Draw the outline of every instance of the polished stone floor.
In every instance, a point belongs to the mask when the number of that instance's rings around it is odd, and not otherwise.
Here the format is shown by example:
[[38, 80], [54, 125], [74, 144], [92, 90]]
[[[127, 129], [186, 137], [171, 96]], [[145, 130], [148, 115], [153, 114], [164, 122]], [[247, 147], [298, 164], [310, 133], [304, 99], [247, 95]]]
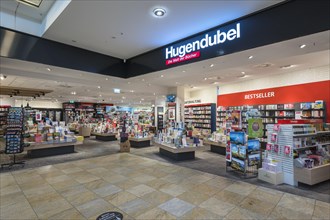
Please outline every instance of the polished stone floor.
[[123, 213], [125, 219], [330, 219], [330, 203], [322, 202], [318, 200], [307, 198], [241, 181], [227, 178], [174, 164], [127, 153], [120, 153], [78, 160], [63, 163], [0, 173], [0, 193], [1, 197], [0, 210], [0, 219], [94, 219], [103, 212], [116, 211]]

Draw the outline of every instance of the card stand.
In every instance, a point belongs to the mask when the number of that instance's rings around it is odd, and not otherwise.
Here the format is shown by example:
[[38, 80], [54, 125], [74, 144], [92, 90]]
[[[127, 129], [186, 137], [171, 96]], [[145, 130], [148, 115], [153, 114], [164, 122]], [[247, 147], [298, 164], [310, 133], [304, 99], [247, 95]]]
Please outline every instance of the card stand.
[[12, 168], [15, 165], [21, 165], [23, 168], [25, 164], [25, 161], [16, 161], [16, 154], [20, 153], [24, 151], [23, 134], [23, 118], [24, 120], [23, 113], [23, 108], [15, 107], [9, 108], [9, 109], [7, 117], [7, 121], [8, 125], [7, 124], [6, 143], [5, 154], [12, 154], [13, 156], [13, 161], [9, 163], [1, 164], [1, 169], [6, 166], [8, 166], [8, 168]]

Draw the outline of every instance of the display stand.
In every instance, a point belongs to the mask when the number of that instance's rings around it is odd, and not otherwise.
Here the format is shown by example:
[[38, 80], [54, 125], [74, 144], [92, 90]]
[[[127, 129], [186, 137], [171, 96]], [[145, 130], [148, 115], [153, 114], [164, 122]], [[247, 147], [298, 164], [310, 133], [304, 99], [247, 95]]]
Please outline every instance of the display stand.
[[160, 144], [157, 144], [159, 148], [159, 152], [160, 154], [170, 158], [171, 159], [179, 161], [186, 160], [190, 160], [195, 159], [195, 151], [198, 149], [203, 149], [203, 147], [186, 147], [178, 148], [173, 145], [169, 144], [165, 144], [164, 143]]
[[208, 140], [206, 140], [205, 139], [204, 144], [206, 144], [210, 145], [210, 151], [216, 153], [223, 155], [226, 155], [226, 145], [225, 143], [221, 143]]
[[258, 173], [258, 170], [260, 162], [260, 144], [258, 139], [247, 140], [245, 132], [230, 132], [229, 137], [230, 135], [230, 157], [226, 157], [226, 172], [233, 171], [241, 175], [241, 177], [248, 178], [257, 177]]
[[131, 147], [136, 148], [148, 147], [151, 146], [150, 142], [151, 138], [150, 137], [140, 138], [129, 137], [128, 139], [130, 143]]
[[117, 139], [115, 134], [111, 133], [105, 134], [107, 133], [94, 133], [96, 140], [107, 141], [116, 141]]
[[43, 144], [31, 144], [27, 150], [27, 156], [30, 158], [36, 158], [50, 156], [59, 155], [63, 154], [74, 153], [74, 148], [77, 144], [78, 145], [82, 144], [82, 142], [67, 142], [63, 143]]
[[8, 112], [7, 119], [8, 126], [7, 124], [6, 141], [5, 154], [13, 154], [13, 161], [9, 163], [3, 164], [1, 164], [1, 168], [5, 167], [3, 166], [7, 166], [10, 168], [15, 165], [19, 165], [24, 166], [26, 162], [22, 161], [17, 162], [16, 159], [16, 154], [23, 152], [24, 150], [23, 133], [24, 109], [19, 107], [11, 107]]

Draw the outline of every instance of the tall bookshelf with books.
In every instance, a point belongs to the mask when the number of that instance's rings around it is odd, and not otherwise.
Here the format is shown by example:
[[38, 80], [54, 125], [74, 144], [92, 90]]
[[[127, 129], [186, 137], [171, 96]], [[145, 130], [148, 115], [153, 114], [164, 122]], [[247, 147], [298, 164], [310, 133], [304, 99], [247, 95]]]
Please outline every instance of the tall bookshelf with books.
[[202, 134], [210, 134], [216, 130], [216, 104], [214, 103], [209, 103], [205, 104], [201, 104], [187, 105], [184, 108], [184, 121], [186, 125], [190, 124], [196, 129], [200, 130]]

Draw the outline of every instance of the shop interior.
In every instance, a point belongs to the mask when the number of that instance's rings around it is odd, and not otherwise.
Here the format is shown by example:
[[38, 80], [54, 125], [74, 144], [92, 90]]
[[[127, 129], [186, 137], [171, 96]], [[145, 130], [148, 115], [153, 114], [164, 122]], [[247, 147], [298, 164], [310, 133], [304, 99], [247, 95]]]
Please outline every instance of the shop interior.
[[[330, 203], [330, 61], [329, 30], [227, 55], [182, 65], [133, 77], [124, 78], [25, 61], [1, 56], [0, 125], [0, 144], [1, 173], [46, 166], [85, 159], [126, 153], [237, 180]], [[62, 25], [58, 20], [55, 26], [45, 34], [50, 40], [54, 31]], [[298, 94], [304, 90], [309, 90], [310, 95]]]

